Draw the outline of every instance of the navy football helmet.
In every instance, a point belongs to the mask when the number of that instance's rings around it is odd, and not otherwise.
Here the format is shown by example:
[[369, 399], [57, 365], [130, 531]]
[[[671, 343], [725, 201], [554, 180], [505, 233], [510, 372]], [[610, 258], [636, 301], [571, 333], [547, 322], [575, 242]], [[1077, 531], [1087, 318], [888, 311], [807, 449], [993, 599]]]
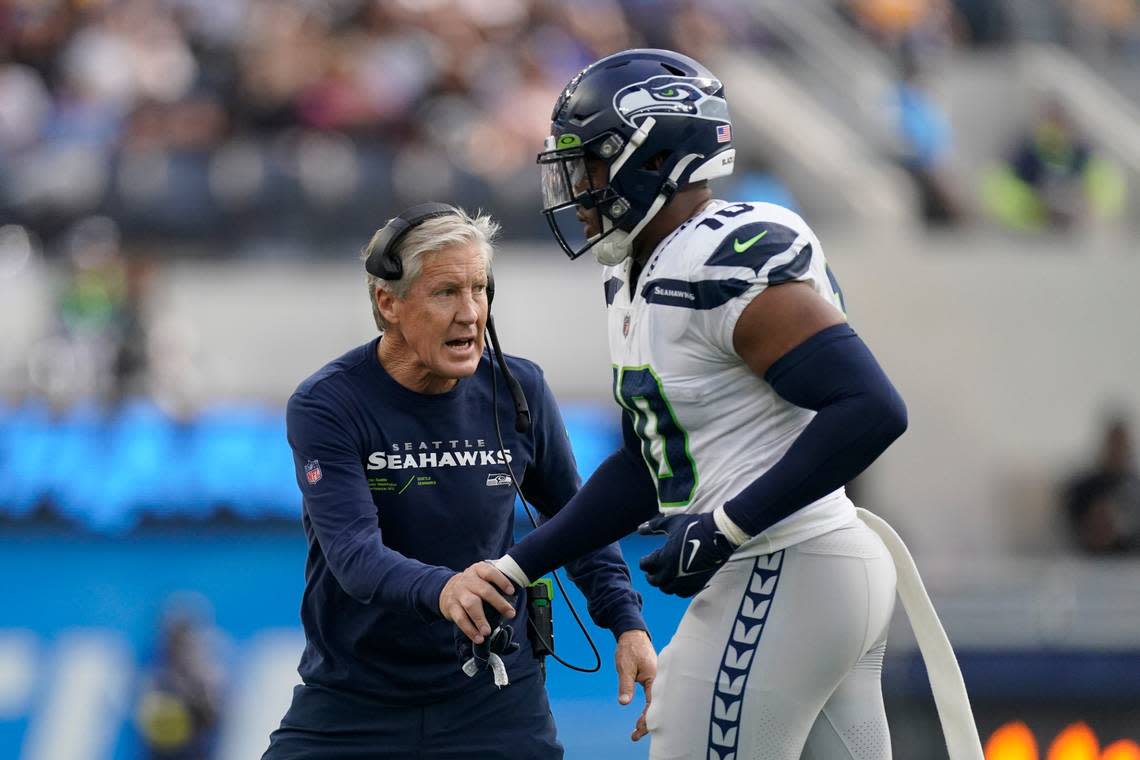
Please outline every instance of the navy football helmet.
[[[732, 174], [735, 153], [732, 146], [730, 118], [722, 84], [703, 65], [688, 57], [668, 50], [638, 49], [616, 53], [591, 64], [569, 82], [557, 100], [552, 115], [552, 133], [538, 159], [542, 176], [543, 212], [558, 243], [573, 260], [590, 249], [601, 264], [615, 265], [629, 256], [634, 239], [679, 189], [689, 184]], [[582, 210], [596, 209], [601, 230], [578, 246], [570, 242]], [[603, 162], [608, 168], [608, 185], [595, 186], [587, 169], [587, 158]], [[578, 219], [566, 219], [571, 209]]]

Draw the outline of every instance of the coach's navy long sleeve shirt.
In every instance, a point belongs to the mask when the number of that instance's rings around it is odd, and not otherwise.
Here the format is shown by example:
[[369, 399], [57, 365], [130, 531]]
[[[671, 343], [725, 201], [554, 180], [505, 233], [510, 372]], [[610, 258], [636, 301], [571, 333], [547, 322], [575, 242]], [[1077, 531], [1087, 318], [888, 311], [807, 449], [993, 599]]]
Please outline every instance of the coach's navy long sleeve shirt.
[[[579, 478], [562, 419], [538, 366], [510, 356], [507, 362], [524, 389], [532, 412], [532, 431], [520, 435], [514, 431], [514, 407], [502, 377], [498, 378], [498, 413], [504, 440], [500, 448], [493, 418], [490, 356], [485, 355], [476, 373], [443, 394], [423, 395], [401, 386], [385, 371], [377, 358], [378, 338], [331, 362], [299, 386], [287, 405], [287, 427], [303, 502], [303, 524], [309, 544], [301, 615], [307, 642], [298, 671], [306, 683], [370, 695], [382, 702], [413, 704], [445, 699], [475, 684], [460, 671], [455, 645], [455, 625], [440, 616], [438, 597], [449, 576], [477, 561], [502, 556], [513, 542], [515, 493], [509, 477], [512, 469], [529, 501], [547, 516], [555, 514], [579, 488]], [[617, 633], [646, 628], [640, 614], [641, 598], [631, 587], [628, 570], [615, 543], [568, 565], [568, 571], [586, 596], [593, 621]], [[526, 643], [526, 607], [516, 599], [515, 638], [525, 646], [505, 660], [509, 670], [519, 676], [537, 667]]]

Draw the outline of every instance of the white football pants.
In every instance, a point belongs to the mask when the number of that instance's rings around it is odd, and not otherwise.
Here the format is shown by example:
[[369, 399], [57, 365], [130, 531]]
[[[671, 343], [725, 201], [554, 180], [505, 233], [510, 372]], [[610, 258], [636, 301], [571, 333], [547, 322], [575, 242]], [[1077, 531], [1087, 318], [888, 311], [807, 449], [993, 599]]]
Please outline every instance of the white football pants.
[[881, 668], [896, 589], [896, 568], [881, 539], [860, 521], [766, 556], [729, 561], [692, 601], [670, 643], [661, 652], [647, 720], [651, 735], [650, 758], [663, 760], [890, 760], [891, 748], [880, 683]]

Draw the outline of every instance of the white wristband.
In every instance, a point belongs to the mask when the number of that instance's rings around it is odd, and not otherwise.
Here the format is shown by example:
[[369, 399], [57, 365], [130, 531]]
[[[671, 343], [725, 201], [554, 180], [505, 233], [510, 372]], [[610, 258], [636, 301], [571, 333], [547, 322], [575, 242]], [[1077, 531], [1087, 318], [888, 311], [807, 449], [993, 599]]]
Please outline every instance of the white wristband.
[[494, 560], [485, 560], [505, 575], [513, 582], [520, 587], [524, 588], [530, 585], [530, 581], [517, 563], [509, 554], [505, 554], [501, 558]]
[[713, 512], [713, 518], [717, 527], [736, 548], [753, 538], [744, 531], [727, 515], [723, 505], [716, 508]]

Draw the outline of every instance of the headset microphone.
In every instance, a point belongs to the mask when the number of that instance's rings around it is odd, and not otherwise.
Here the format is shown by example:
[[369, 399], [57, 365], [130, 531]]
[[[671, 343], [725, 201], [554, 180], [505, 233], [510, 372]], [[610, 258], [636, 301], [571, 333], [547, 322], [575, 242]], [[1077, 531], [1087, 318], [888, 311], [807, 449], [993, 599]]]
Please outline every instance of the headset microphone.
[[[495, 327], [493, 317], [488, 313], [486, 328], [490, 339], [494, 355], [503, 373], [504, 378], [515, 405], [515, 431], [521, 434], [528, 432], [531, 426], [531, 417], [527, 401], [520, 384], [507, 367], [504, 354], [501, 348]], [[488, 271], [487, 294], [489, 310], [494, 297], [495, 287], [493, 274]]]
[[507, 385], [515, 406], [515, 429], [519, 434], [527, 433], [531, 426], [531, 418], [528, 404], [520, 384], [507, 367], [503, 352], [500, 346], [492, 317], [488, 316], [487, 329], [492, 344], [493, 352], [502, 371]]

